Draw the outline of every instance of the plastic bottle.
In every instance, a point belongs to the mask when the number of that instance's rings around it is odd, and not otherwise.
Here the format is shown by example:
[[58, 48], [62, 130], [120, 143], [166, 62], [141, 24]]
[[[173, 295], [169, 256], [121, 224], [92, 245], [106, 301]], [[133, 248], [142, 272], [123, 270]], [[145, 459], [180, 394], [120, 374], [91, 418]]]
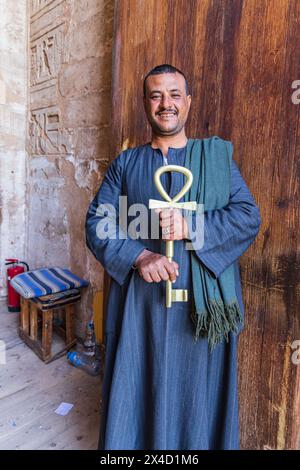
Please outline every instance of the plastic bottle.
[[97, 376], [95, 375], [100, 375], [101, 371], [101, 365], [100, 361], [93, 357], [88, 356], [83, 353], [75, 352], [77, 351], [67, 352], [67, 358], [70, 363], [76, 367], [77, 367], [84, 370], [85, 371], [90, 375]]
[[95, 354], [95, 348], [96, 344], [95, 339], [94, 325], [92, 321], [91, 321], [87, 323], [86, 334], [85, 340], [83, 344], [85, 349], [84, 349], [83, 353], [89, 356], [94, 356]]

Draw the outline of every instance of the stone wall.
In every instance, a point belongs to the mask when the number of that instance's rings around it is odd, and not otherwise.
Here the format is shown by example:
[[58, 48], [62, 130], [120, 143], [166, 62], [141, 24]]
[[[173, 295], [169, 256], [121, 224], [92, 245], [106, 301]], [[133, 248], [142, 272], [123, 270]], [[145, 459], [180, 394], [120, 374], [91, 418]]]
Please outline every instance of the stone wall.
[[26, 157], [25, 147], [26, 129], [27, 81], [27, 21], [26, 0], [0, 0], [0, 258], [1, 262], [0, 291], [0, 300], [6, 297], [6, 268], [4, 264], [5, 258], [10, 257], [24, 259], [25, 255], [25, 235], [26, 231], [25, 216], [25, 179]]
[[53, 265], [68, 266], [74, 273], [90, 280], [91, 286], [86, 291], [76, 313], [77, 334], [83, 336], [86, 322], [92, 313], [93, 294], [102, 290], [103, 270], [86, 249], [84, 227], [86, 210], [99, 185], [111, 156], [109, 149], [109, 132], [110, 120], [113, 17], [113, 0], [30, 0], [30, 64], [28, 162], [28, 213], [27, 258], [31, 268]]

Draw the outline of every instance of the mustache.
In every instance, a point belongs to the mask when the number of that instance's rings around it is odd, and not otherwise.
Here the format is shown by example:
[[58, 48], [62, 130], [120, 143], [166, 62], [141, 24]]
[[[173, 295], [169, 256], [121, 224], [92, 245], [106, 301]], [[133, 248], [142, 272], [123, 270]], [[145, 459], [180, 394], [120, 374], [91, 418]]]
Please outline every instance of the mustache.
[[177, 114], [178, 113], [176, 109], [165, 109], [163, 110], [158, 111], [154, 114], [159, 115], [165, 113], [165, 114], [169, 113], [173, 113]]

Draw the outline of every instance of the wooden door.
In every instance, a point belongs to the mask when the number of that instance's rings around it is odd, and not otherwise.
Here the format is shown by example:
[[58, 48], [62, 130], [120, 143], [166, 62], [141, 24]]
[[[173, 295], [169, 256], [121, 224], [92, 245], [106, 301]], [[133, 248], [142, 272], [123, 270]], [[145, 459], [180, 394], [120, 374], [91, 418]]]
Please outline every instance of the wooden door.
[[261, 210], [262, 227], [258, 238], [241, 260], [243, 290], [246, 312], [246, 327], [240, 338], [239, 363], [240, 410], [242, 448], [247, 449], [300, 449], [300, 366], [292, 362], [294, 340], [300, 340], [299, 253], [299, 204], [300, 146], [299, 105], [292, 95], [300, 77], [300, 0], [116, 0], [115, 18], [112, 109], [113, 113], [112, 138], [112, 157], [121, 150], [150, 140], [150, 134], [144, 114], [142, 100], [142, 84], [144, 75], [153, 67], [162, 63], [171, 63], [184, 71], [189, 79], [193, 102], [187, 128], [188, 137], [205, 137], [215, 134], [234, 142], [234, 157]]

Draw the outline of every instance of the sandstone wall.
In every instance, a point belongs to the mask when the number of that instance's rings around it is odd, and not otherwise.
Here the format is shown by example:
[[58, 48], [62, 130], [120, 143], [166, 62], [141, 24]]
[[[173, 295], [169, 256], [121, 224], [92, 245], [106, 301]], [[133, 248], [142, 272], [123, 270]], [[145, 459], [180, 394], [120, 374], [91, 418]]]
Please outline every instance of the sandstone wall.
[[85, 245], [84, 225], [86, 210], [98, 187], [111, 156], [109, 150], [109, 131], [110, 121], [112, 44], [113, 24], [113, 0], [30, 0], [30, 67], [28, 151], [28, 211], [27, 258], [32, 268], [52, 265], [69, 266], [74, 273], [90, 280], [91, 286], [85, 292], [82, 303], [77, 309], [77, 333], [83, 336], [86, 320], [91, 316], [94, 293], [102, 290], [103, 270], [89, 253]]
[[0, 300], [6, 297], [6, 268], [4, 264], [5, 258], [10, 257], [24, 259], [25, 255], [25, 235], [26, 231], [25, 216], [25, 179], [26, 157], [25, 145], [26, 131], [27, 79], [27, 17], [26, 0], [0, 0], [0, 258], [1, 262], [0, 291]]

